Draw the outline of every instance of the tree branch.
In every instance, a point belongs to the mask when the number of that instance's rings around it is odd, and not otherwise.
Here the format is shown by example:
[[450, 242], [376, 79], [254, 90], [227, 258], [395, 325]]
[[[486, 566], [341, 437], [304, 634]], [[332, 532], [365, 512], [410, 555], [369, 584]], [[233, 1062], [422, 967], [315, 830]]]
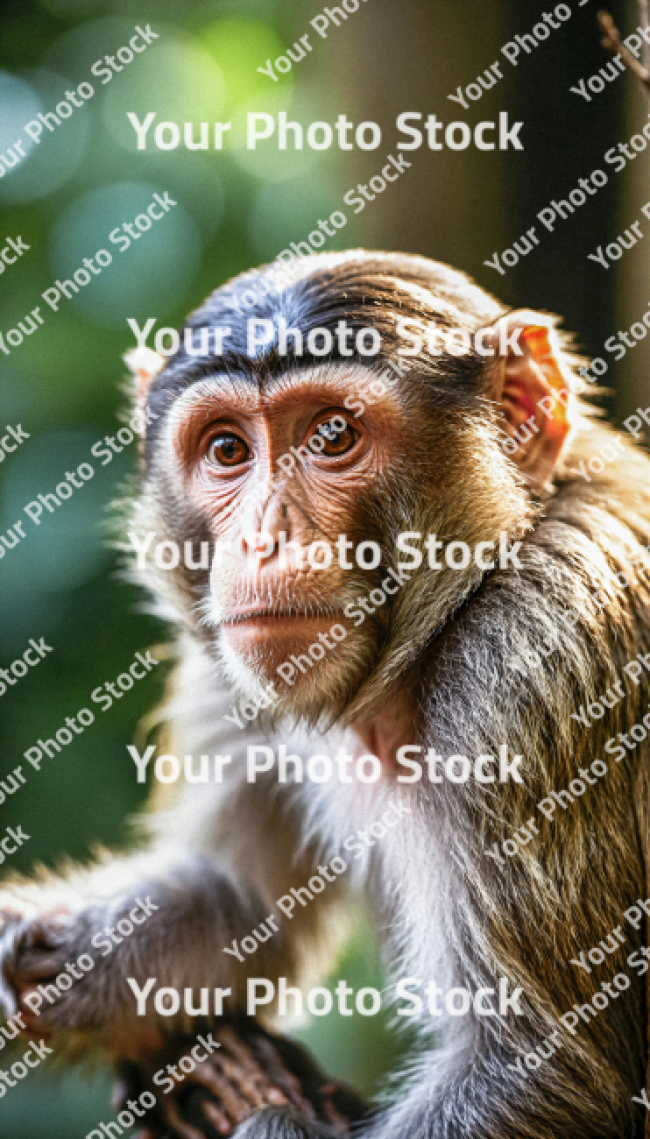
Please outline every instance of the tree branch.
[[[618, 55], [626, 66], [640, 81], [646, 92], [650, 96], [650, 71], [645, 64], [648, 57], [648, 46], [644, 41], [642, 51], [642, 62], [635, 57], [624, 44], [613, 19], [609, 13], [602, 11], [597, 16], [602, 35], [602, 41], [603, 46]], [[648, 0], [639, 0], [639, 10], [643, 28], [648, 26], [649, 5]]]
[[[639, 0], [639, 15], [642, 29], [648, 27], [650, 12], [650, 5], [649, 0]], [[650, 45], [644, 40], [642, 50], [642, 62], [646, 70], [650, 69]]]

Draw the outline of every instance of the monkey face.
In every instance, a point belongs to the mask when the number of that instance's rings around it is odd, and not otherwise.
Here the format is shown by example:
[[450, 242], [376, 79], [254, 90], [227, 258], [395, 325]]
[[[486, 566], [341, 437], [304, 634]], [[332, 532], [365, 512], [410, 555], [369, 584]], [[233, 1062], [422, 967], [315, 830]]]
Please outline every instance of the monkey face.
[[201, 518], [214, 550], [200, 606], [219, 654], [236, 683], [250, 696], [259, 684], [287, 679], [281, 667], [297, 657], [310, 661], [303, 672], [298, 666], [289, 683], [277, 685], [287, 707], [303, 713], [327, 693], [335, 700], [337, 691], [351, 693], [372, 667], [377, 644], [389, 621], [389, 604], [366, 614], [361, 624], [344, 612], [359, 596], [366, 597], [386, 573], [386, 564], [367, 570], [358, 566], [354, 551], [362, 541], [385, 545], [381, 519], [387, 514], [377, 492], [389, 474], [390, 456], [398, 451], [399, 417], [391, 399], [359, 419], [346, 409], [345, 402], [367, 379], [366, 369], [330, 367], [288, 372], [261, 385], [244, 379], [216, 377], [189, 386], [174, 406], [155, 462], [175, 500], [165, 508], [166, 517]]
[[[163, 605], [163, 615], [173, 617], [219, 659], [239, 692], [254, 700], [269, 682], [276, 688], [277, 710], [311, 720], [352, 718], [378, 708], [394, 684], [403, 684], [409, 668], [492, 568], [471, 560], [452, 566], [426, 559], [403, 573], [398, 536], [413, 533], [476, 548], [523, 536], [533, 525], [540, 509], [528, 486], [548, 487], [568, 426], [565, 414], [546, 413], [568, 382], [549, 337], [550, 323], [532, 312], [499, 316], [500, 307], [458, 273], [418, 258], [353, 251], [345, 254], [313, 255], [288, 269], [278, 290], [272, 267], [263, 267], [215, 291], [184, 325], [184, 346], [168, 361], [143, 348], [132, 362], [141, 406], [153, 414], [144, 445], [145, 479], [133, 529], [184, 552], [171, 566], [145, 552], [138, 562]], [[497, 355], [490, 364], [476, 351], [438, 351], [431, 339], [404, 357], [400, 321], [424, 322], [431, 331], [487, 329], [488, 346]], [[329, 331], [328, 357], [284, 349], [287, 328], [300, 337]], [[381, 340], [377, 357], [334, 338], [342, 325], [359, 333], [372, 326]], [[377, 563], [355, 557], [364, 541], [380, 548]], [[518, 445], [517, 427], [533, 418], [531, 446]], [[250, 320], [272, 330], [264, 344], [250, 336]], [[209, 354], [209, 332], [228, 348]], [[516, 351], [515, 331], [526, 332], [523, 353]]]

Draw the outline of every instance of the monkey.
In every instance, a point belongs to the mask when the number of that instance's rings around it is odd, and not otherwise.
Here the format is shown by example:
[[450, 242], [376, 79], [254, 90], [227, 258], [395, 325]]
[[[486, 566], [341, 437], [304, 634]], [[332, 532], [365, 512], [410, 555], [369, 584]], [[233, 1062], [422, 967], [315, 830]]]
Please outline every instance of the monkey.
[[[321, 974], [340, 944], [342, 917], [366, 900], [394, 993], [405, 976], [481, 996], [489, 1015], [417, 1008], [419, 1048], [398, 1091], [388, 1092], [358, 1133], [369, 1139], [587, 1139], [643, 1135], [647, 1021], [644, 974], [648, 780], [644, 671], [650, 662], [650, 461], [640, 445], [608, 425], [579, 380], [580, 359], [556, 318], [529, 310], [509, 310], [461, 272], [418, 255], [353, 250], [320, 254], [250, 270], [217, 289], [187, 319], [173, 355], [134, 349], [135, 405], [148, 413], [138, 487], [122, 524], [144, 550], [146, 534], [191, 554], [163, 568], [150, 543], [138, 573], [174, 634], [174, 664], [159, 719], [165, 750], [174, 755], [233, 755], [224, 779], [207, 785], [180, 779], [175, 801], [144, 817], [134, 851], [38, 878], [6, 880], [1, 898], [0, 962], [6, 1010], [71, 1053], [102, 1048], [145, 1069], [171, 1031], [195, 1032], [194, 1005], [169, 1016], [150, 998], [140, 1012], [135, 997], [151, 981], [196, 999], [206, 986], [224, 997], [211, 1022], [246, 1009], [250, 978], [301, 985]], [[272, 770], [247, 780], [244, 749], [281, 742], [290, 750], [377, 756], [382, 777], [376, 782], [280, 783]], [[504, 745], [516, 756], [521, 779], [400, 782], [399, 748], [413, 746], [444, 756], [496, 756]], [[275, 900], [321, 871], [326, 860], [394, 805], [400, 821], [270, 935], [267, 920]], [[137, 898], [158, 909], [52, 1004], [30, 1012], [29, 994], [87, 951], [97, 933], [127, 917]], [[506, 564], [398, 568], [399, 535], [418, 533], [468, 544], [509, 542]], [[270, 1099], [235, 1126], [238, 1139], [322, 1139], [335, 1133], [330, 1124]], [[306, 567], [301, 553], [313, 542], [335, 544], [340, 534], [355, 545], [374, 539], [382, 550], [379, 566]], [[409, 344], [402, 331], [419, 327], [468, 333], [464, 348]], [[355, 333], [372, 326], [380, 334], [378, 352], [334, 335], [341, 321]], [[168, 1122], [172, 1134], [197, 1138], [177, 1104]], [[253, 929], [269, 934], [248, 957], [236, 949]], [[250, 319], [268, 322], [266, 343], [249, 340]], [[602, 962], [583, 968], [587, 952], [605, 941]], [[328, 351], [307, 335], [314, 329], [330, 331]], [[282, 536], [293, 545], [284, 566], [276, 553]], [[222, 352], [209, 351], [210, 331], [220, 330]], [[203, 565], [200, 546], [221, 551]]]

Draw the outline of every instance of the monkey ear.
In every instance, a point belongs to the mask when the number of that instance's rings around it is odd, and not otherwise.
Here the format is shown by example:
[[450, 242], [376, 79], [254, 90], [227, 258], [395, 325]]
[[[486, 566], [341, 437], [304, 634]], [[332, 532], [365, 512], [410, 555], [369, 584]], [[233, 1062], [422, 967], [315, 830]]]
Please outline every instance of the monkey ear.
[[501, 407], [509, 439], [503, 442], [503, 448], [531, 483], [547, 491], [562, 448], [570, 429], [569, 406], [572, 374], [568, 363], [563, 357], [562, 348], [551, 318], [531, 311], [511, 313], [497, 321], [493, 327], [493, 344], [499, 357], [494, 395]]
[[146, 404], [151, 383], [155, 377], [162, 369], [165, 363], [165, 358], [154, 350], [146, 347], [138, 347], [127, 351], [122, 358], [135, 378], [136, 407], [142, 410]]

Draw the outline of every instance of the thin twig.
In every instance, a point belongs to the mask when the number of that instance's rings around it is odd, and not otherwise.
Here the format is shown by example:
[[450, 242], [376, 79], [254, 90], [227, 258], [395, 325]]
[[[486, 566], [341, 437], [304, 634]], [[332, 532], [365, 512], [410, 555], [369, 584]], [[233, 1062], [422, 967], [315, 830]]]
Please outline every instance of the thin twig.
[[[650, 92], [650, 72], [629, 50], [624, 44], [612, 17], [609, 13], [601, 11], [597, 16], [602, 35], [602, 45], [618, 55], [629, 70], [636, 75], [647, 92]], [[639, 0], [642, 19], [647, 19], [648, 0]], [[643, 56], [647, 55], [644, 49]], [[641, 26], [647, 26], [647, 22]]]
[[[640, 26], [644, 29], [648, 27], [650, 15], [650, 5], [649, 0], [639, 0], [639, 8]], [[642, 53], [641, 60], [646, 70], [650, 70], [650, 46], [644, 37], [642, 48]]]

